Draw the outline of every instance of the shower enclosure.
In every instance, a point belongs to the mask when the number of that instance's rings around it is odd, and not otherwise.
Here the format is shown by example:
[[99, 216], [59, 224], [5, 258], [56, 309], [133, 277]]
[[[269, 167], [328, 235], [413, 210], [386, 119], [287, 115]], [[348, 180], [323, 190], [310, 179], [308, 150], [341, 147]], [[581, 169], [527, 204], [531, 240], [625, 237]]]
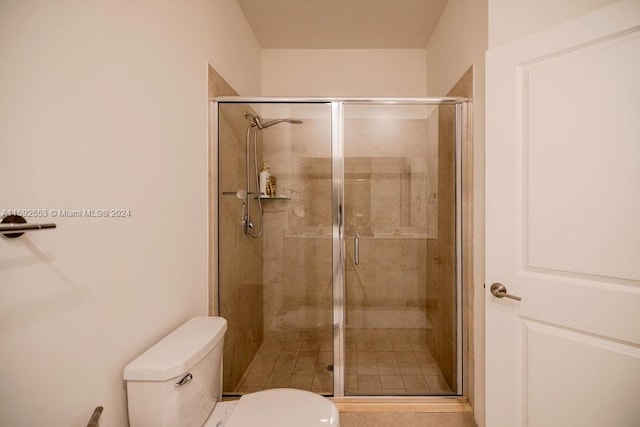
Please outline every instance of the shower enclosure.
[[[218, 255], [217, 276], [218, 314], [229, 320], [224, 352], [224, 392], [229, 395], [279, 387], [294, 387], [334, 396], [381, 396], [462, 395], [461, 188], [461, 145], [466, 117], [466, 98], [372, 99], [324, 99], [220, 97], [213, 101], [214, 127], [218, 137], [216, 202]], [[268, 163], [276, 190], [270, 195], [259, 192], [258, 173], [261, 164]]]

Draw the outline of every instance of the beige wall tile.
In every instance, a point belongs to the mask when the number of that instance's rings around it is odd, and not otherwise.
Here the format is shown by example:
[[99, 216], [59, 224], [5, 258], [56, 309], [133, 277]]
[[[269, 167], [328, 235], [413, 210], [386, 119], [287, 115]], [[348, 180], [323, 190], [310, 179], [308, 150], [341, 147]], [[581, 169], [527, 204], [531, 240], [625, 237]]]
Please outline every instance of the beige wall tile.
[[[218, 242], [220, 246], [220, 264], [222, 268], [218, 270], [218, 247], [212, 247], [210, 264], [214, 266], [210, 282], [210, 295], [217, 295], [218, 276], [224, 290], [220, 294], [220, 300], [212, 298], [209, 312], [217, 315], [217, 305], [220, 304], [220, 313], [228, 320], [228, 330], [226, 336], [224, 354], [224, 391], [231, 391], [236, 389], [241, 378], [257, 351], [262, 341], [263, 325], [262, 247], [248, 240], [243, 234], [238, 220], [241, 206], [240, 201], [232, 197], [218, 197], [218, 191], [231, 191], [241, 188], [240, 183], [244, 181], [238, 170], [244, 170], [244, 130], [246, 126], [243, 116], [243, 112], [251, 109], [247, 106], [232, 105], [220, 109], [219, 134], [220, 134], [219, 163], [233, 166], [220, 169], [218, 185], [210, 189], [210, 199], [219, 201], [219, 211], [216, 202], [212, 206], [212, 212], [220, 212]], [[229, 88], [224, 81], [214, 70], [210, 69], [210, 87], [222, 88], [228, 92]], [[236, 93], [217, 93], [212, 96], [231, 95]], [[241, 258], [247, 268], [239, 268]], [[215, 222], [211, 224], [210, 230], [216, 230]], [[243, 384], [247, 387], [262, 386], [251, 384]]]

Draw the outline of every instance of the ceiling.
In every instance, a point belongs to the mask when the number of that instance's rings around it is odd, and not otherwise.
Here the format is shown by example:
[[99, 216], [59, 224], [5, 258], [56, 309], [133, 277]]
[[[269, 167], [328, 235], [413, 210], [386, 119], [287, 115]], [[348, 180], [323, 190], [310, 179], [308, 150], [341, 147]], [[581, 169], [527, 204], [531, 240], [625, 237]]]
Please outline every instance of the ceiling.
[[446, 5], [446, 0], [237, 0], [262, 49], [327, 49], [376, 48], [383, 49], [425, 48]]

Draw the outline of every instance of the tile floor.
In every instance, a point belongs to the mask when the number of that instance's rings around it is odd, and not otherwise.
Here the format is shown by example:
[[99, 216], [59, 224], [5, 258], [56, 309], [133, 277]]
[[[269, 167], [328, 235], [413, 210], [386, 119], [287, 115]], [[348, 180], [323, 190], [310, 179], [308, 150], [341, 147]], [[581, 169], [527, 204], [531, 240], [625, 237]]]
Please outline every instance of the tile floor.
[[[426, 345], [422, 343], [400, 342], [386, 342], [346, 342], [346, 359], [345, 392], [349, 395], [428, 395], [453, 394]], [[333, 395], [333, 375], [325, 368], [333, 362], [332, 342], [303, 341], [265, 341], [239, 383], [235, 392], [248, 393], [270, 388], [285, 387], [304, 389], [322, 394]]]

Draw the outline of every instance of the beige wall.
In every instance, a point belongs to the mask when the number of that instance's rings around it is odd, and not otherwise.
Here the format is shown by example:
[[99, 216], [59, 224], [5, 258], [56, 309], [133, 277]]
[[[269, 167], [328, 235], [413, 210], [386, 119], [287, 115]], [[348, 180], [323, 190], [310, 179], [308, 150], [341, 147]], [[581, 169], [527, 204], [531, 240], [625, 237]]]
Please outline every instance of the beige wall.
[[262, 53], [262, 95], [267, 96], [283, 96], [368, 97], [397, 97], [426, 96], [426, 68], [425, 51], [421, 49], [264, 49]]
[[473, 292], [468, 295], [469, 303], [473, 308], [473, 342], [468, 346], [473, 350], [470, 354], [470, 363], [474, 368], [469, 383], [473, 384], [473, 388], [469, 391], [474, 408], [476, 422], [480, 425], [484, 425], [484, 293], [482, 285], [484, 280], [484, 98], [485, 52], [487, 48], [487, 1], [463, 0], [450, 0], [427, 47], [427, 93], [433, 96], [448, 93], [469, 67], [473, 65], [473, 100], [472, 105], [473, 127], [471, 131], [473, 136], [473, 225]]
[[572, 18], [585, 14], [620, 0], [522, 0], [518, 1], [508, 0], [489, 0], [488, 14], [489, 28], [489, 47], [493, 48], [533, 33], [552, 27]]
[[260, 93], [260, 49], [234, 0], [175, 2], [137, 1], [94, 2], [2, 1], [0, 5], [0, 171], [2, 209], [34, 208], [51, 209], [130, 208], [131, 218], [56, 218], [58, 229], [32, 233], [14, 241], [0, 240], [0, 328], [2, 379], [0, 383], [0, 411], [3, 425], [85, 426], [95, 406], [105, 406], [100, 425], [116, 427], [127, 425], [125, 391], [122, 376], [124, 366], [142, 351], [191, 316], [207, 314], [207, 63], [211, 62], [241, 94]]

